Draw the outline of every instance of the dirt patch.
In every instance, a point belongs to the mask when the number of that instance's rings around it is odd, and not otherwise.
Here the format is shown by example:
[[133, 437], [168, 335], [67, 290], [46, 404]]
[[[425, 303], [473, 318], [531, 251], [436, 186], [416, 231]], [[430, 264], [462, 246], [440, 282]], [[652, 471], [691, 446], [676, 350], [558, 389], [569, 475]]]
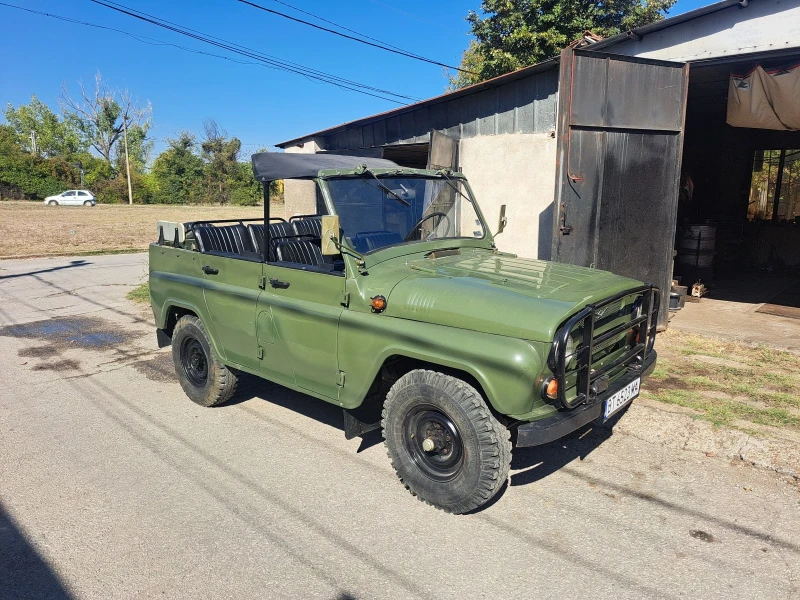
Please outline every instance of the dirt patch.
[[[0, 203], [0, 257], [56, 256], [115, 252], [144, 251], [152, 241], [156, 240], [156, 221], [163, 220], [183, 222], [200, 220], [257, 218], [263, 216], [263, 207], [218, 206], [98, 205], [92, 208], [80, 207], [50, 207], [38, 202], [8, 201]], [[276, 216], [284, 215], [284, 205], [272, 203], [271, 213]]]
[[32, 371], [55, 371], [59, 372], [75, 370], [80, 370], [80, 365], [78, 361], [71, 359], [62, 359], [62, 360], [46, 362], [42, 362], [32, 367]]
[[173, 382], [177, 381], [171, 352], [162, 352], [149, 359], [135, 362], [132, 366], [140, 373], [144, 375], [150, 380], [160, 382]]

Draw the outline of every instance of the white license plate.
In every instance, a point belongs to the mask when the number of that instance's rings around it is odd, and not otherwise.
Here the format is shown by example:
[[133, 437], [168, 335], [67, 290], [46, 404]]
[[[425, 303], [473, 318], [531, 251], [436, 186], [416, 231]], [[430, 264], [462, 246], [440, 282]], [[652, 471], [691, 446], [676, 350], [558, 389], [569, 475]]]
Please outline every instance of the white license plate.
[[614, 394], [605, 401], [604, 414], [604, 420], [606, 420], [630, 402], [639, 395], [641, 378], [636, 379]]

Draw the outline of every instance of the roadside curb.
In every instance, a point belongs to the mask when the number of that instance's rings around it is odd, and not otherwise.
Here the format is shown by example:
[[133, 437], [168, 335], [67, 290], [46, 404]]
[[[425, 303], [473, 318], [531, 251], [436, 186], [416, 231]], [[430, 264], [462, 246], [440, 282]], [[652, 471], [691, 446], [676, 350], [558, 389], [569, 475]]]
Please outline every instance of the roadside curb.
[[628, 410], [614, 426], [614, 431], [628, 435], [647, 442], [660, 444], [668, 447], [704, 453], [708, 456], [713, 456], [743, 461], [755, 467], [772, 471], [800, 480], [800, 444], [785, 440], [755, 436], [739, 430], [717, 426], [689, 415], [662, 409], [656, 406], [654, 401], [641, 398], [632, 404]]

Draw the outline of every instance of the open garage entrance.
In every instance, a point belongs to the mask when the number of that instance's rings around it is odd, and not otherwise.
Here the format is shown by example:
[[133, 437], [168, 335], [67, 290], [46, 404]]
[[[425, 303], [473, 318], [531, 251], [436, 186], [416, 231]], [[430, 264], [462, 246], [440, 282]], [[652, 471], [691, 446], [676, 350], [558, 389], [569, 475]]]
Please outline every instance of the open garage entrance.
[[[771, 119], [771, 102], [779, 103], [778, 113], [800, 113], [800, 87], [788, 95], [779, 96], [770, 87], [755, 108], [740, 106], [755, 114], [745, 128], [727, 124], [738, 117], [729, 113], [729, 95], [741, 101], [736, 85], [747, 94], [756, 94], [765, 79], [767, 87], [780, 77], [800, 81], [800, 54], [782, 54], [691, 64], [689, 80], [676, 233], [675, 277], [688, 288], [698, 281], [707, 285], [709, 292], [697, 305], [688, 305], [676, 315], [671, 324], [717, 333], [733, 333], [738, 328], [746, 327], [764, 330], [768, 338], [791, 336], [796, 342], [800, 329], [800, 130], [766, 128], [762, 125], [781, 126], [780, 120]], [[800, 125], [789, 122], [782, 125], [795, 128]]]

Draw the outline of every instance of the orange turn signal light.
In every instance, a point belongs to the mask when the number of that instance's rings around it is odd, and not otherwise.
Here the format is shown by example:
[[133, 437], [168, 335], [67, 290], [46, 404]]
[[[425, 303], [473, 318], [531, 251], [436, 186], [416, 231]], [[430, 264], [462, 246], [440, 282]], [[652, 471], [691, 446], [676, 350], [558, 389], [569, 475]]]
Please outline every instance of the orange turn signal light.
[[551, 399], [558, 399], [558, 380], [555, 378], [550, 378], [546, 383], [544, 387], [544, 391], [546, 396]]
[[378, 313], [383, 311], [386, 307], [387, 302], [385, 296], [379, 295], [371, 298], [371, 305], [372, 311]]

